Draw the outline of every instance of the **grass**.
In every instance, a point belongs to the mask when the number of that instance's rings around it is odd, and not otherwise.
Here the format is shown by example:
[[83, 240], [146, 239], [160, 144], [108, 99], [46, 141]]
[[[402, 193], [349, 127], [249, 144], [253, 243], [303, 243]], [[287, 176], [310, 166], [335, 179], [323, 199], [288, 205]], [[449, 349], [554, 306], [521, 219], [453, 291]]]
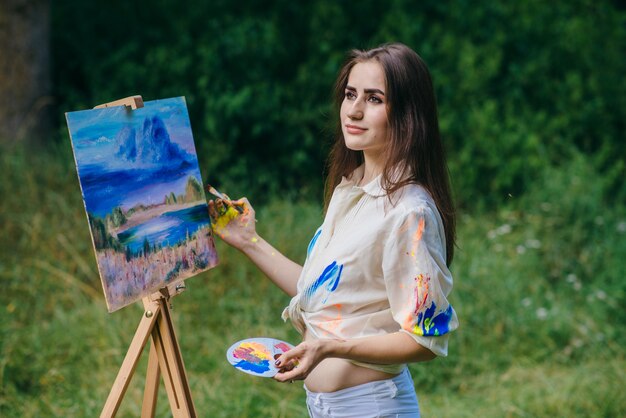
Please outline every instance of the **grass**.
[[[411, 366], [424, 417], [613, 417], [626, 415], [626, 398], [621, 395], [626, 378], [624, 325], [626, 321], [626, 214], [623, 207], [610, 207], [601, 199], [602, 180], [579, 158], [557, 171], [546, 170], [544, 182], [496, 212], [463, 214], [459, 219], [459, 247], [453, 267], [456, 282], [451, 299], [462, 325], [451, 339], [449, 358]], [[137, 304], [108, 315], [105, 307], [76, 175], [68, 148], [37, 154], [18, 147], [1, 151], [0, 170], [5, 175], [0, 185], [0, 281], [5, 291], [0, 294], [0, 417], [98, 416], [143, 312]], [[302, 384], [284, 385], [236, 372], [225, 360], [225, 351], [232, 342], [251, 336], [272, 336], [297, 343], [298, 334], [279, 315], [289, 300], [236, 251], [218, 243], [221, 265], [187, 281], [188, 291], [174, 299], [174, 318], [198, 414], [207, 417], [306, 417]], [[276, 201], [258, 209], [258, 231], [293, 259], [303, 260], [307, 243], [322, 217], [319, 204]], [[147, 356], [145, 352], [118, 416], [135, 418], [140, 412]], [[157, 416], [170, 416], [167, 398], [161, 386]]]

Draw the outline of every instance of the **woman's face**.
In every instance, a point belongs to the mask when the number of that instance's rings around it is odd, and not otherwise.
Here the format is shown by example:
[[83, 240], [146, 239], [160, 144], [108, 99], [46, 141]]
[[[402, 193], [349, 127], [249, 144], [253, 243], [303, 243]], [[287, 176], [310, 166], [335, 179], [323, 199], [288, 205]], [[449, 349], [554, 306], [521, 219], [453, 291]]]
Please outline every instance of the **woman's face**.
[[387, 128], [388, 124], [387, 117], [385, 89], [385, 77], [381, 65], [375, 61], [368, 61], [355, 64], [349, 75], [344, 97], [341, 107], [340, 116], [345, 143], [348, 148], [355, 151], [363, 151], [367, 155], [374, 157], [381, 154], [387, 138]]

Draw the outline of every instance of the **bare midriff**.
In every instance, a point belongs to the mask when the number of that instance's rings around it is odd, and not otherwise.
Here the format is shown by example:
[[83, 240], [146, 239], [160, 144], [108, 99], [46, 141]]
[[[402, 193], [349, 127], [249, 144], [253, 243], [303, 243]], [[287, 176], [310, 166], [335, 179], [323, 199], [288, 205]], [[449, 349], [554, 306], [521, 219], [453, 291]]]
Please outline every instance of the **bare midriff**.
[[[394, 375], [380, 371], [358, 366], [345, 359], [337, 358], [327, 358], [320, 362], [307, 377], [304, 382], [308, 390], [315, 392], [321, 392], [325, 393], [332, 392], [362, 384], [386, 379], [394, 377]], [[315, 339], [310, 337], [307, 332], [305, 335], [305, 340]]]

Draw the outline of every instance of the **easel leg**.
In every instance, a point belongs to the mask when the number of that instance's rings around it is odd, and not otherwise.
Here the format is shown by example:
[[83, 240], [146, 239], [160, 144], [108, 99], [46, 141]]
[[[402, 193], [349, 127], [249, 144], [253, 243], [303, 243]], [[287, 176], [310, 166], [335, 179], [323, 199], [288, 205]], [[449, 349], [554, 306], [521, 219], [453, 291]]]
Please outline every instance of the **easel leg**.
[[165, 300], [162, 299], [158, 301], [161, 313], [157, 325], [153, 330], [152, 335], [152, 339], [155, 346], [159, 362], [159, 367], [161, 371], [171, 408], [174, 417], [195, 418], [197, 415], [194, 407], [181, 353], [176, 337], [169, 309]]
[[153, 338], [150, 350], [142, 410], [142, 418], [154, 418], [158, 391], [159, 378], [162, 374], [171, 409], [174, 418], [196, 418], [197, 416], [193, 402], [185, 368], [173, 325], [168, 301], [169, 295], [166, 288], [165, 293], [155, 294], [156, 299], [148, 298], [143, 299], [145, 311], [101, 414], [100, 418], [111, 418], [115, 417], [147, 341], [149, 335]]
[[146, 382], [144, 392], [144, 397], [141, 418], [154, 418], [155, 414], [157, 399], [158, 389], [160, 374], [158, 358], [154, 342], [153, 342], [150, 347], [146, 378]]
[[102, 418], [111, 418], [115, 416], [118, 410], [138, 363], [141, 354], [146, 344], [148, 338], [153, 330], [158, 318], [160, 318], [159, 311], [162, 306], [156, 303], [150, 304], [152, 315], [150, 316], [144, 315], [142, 318], [119, 371], [100, 416]]

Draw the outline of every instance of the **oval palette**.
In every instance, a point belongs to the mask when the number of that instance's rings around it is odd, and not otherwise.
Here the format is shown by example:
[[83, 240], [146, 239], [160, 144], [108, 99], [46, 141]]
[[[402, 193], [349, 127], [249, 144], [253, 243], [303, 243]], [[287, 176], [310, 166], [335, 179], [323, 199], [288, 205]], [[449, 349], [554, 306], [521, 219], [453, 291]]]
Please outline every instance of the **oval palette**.
[[233, 344], [227, 351], [227, 358], [230, 364], [242, 372], [261, 377], [272, 377], [277, 374], [279, 370], [274, 364], [275, 358], [293, 348], [293, 345], [283, 341], [271, 338], [262, 338], [251, 338], [239, 341]]

